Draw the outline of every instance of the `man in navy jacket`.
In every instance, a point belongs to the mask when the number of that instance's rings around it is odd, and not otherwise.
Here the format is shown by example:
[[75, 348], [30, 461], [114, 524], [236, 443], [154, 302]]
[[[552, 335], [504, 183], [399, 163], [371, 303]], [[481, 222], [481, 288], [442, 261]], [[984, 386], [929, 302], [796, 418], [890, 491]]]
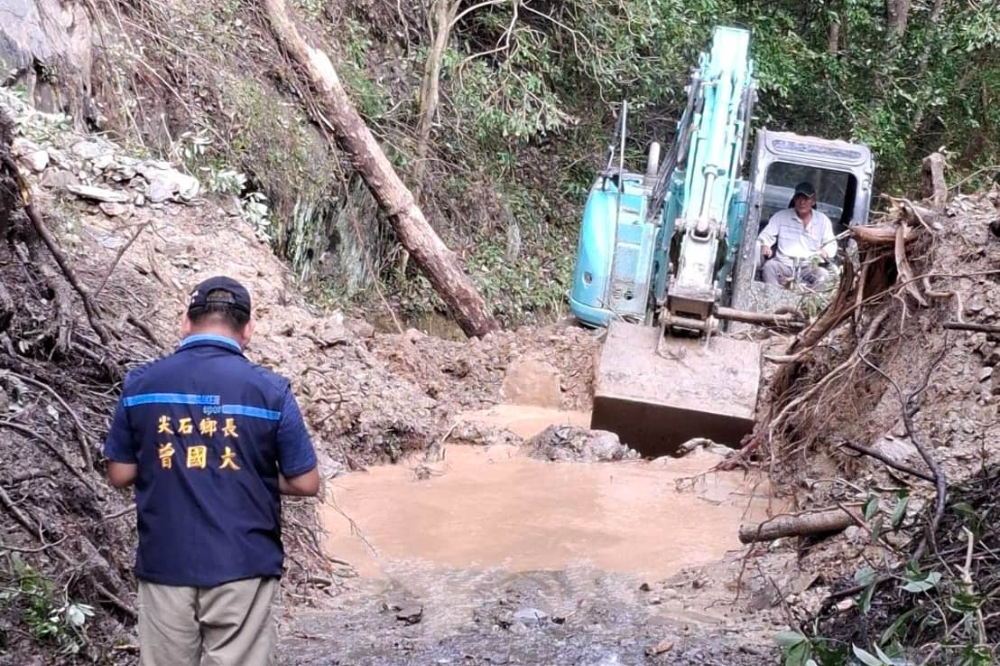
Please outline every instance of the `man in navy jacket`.
[[228, 277], [213, 277], [198, 285], [191, 295], [182, 326], [183, 341], [172, 354], [128, 372], [105, 444], [110, 483], [119, 489], [135, 484], [139, 541], [134, 569], [139, 583], [139, 633], [142, 666], [196, 666], [201, 663], [247, 666], [273, 664], [277, 631], [273, 608], [283, 567], [280, 495], [315, 496], [320, 488], [315, 452], [288, 380], [249, 361], [242, 353], [253, 332], [250, 295], [242, 285]]

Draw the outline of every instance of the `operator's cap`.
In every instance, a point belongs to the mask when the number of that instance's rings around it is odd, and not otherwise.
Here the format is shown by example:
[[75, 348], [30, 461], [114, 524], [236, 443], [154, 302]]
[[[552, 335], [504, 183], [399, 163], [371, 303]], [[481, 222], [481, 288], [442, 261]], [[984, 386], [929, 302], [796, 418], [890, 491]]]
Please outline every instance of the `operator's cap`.
[[807, 181], [803, 181], [796, 185], [795, 190], [793, 197], [801, 194], [806, 196], [811, 197], [815, 196], [815, 190], [812, 184]]
[[[190, 295], [188, 307], [189, 312], [196, 309], [205, 307], [211, 304], [227, 304], [248, 314], [251, 314], [251, 299], [248, 290], [241, 284], [235, 280], [226, 276], [216, 276], [207, 279], [197, 285]], [[211, 292], [213, 297], [208, 298]], [[219, 291], [223, 294], [213, 293]]]

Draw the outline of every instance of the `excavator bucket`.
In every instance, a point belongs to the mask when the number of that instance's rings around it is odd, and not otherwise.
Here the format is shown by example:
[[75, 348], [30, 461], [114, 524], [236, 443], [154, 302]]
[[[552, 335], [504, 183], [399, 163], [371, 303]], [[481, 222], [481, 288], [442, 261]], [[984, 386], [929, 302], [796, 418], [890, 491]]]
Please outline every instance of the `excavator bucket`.
[[733, 447], [739, 446], [741, 439], [752, 430], [760, 377], [760, 348], [758, 344], [717, 335], [686, 338], [669, 335], [664, 337], [661, 328], [613, 321], [609, 326], [597, 366], [591, 428], [615, 432], [623, 442], [644, 456], [653, 457], [670, 454], [691, 438], [704, 438]]

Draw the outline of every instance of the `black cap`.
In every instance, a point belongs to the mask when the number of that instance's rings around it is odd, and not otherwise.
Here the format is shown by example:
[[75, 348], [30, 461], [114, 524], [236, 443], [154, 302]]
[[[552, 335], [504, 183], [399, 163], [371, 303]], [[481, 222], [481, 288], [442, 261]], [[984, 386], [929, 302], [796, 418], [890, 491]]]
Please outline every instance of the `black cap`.
[[810, 197], [815, 196], [815, 190], [812, 184], [807, 181], [803, 181], [796, 185], [795, 190], [795, 195], [799, 195], [801, 194]]
[[[234, 279], [224, 276], [216, 276], [205, 280], [195, 287], [190, 295], [188, 311], [204, 307], [210, 304], [227, 304], [248, 314], [251, 314], [251, 298], [246, 288]], [[208, 297], [210, 293], [220, 291], [230, 295], [221, 297], [214, 295], [210, 300]]]
[[[816, 193], [812, 184], [806, 180], [797, 184], [795, 187], [794, 193], [789, 203], [788, 207], [790, 208], [794, 206], [795, 199], [800, 195], [803, 195], [809, 197], [814, 197]], [[813, 204], [813, 208], [815, 208], [816, 204]]]

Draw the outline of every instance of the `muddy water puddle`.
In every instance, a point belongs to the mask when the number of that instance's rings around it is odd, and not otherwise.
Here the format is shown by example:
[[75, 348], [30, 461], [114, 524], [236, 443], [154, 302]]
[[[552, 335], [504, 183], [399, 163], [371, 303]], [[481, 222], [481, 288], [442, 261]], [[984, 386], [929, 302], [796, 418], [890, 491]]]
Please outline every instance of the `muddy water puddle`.
[[[685, 568], [715, 561], [741, 546], [737, 537], [739, 522], [756, 519], [764, 513], [765, 498], [753, 499], [755, 488], [738, 473], [709, 473], [720, 458], [703, 451], [681, 459], [603, 463], [557, 463], [532, 459], [518, 447], [447, 445], [444, 460], [429, 466], [430, 476], [418, 479], [416, 462], [374, 468], [334, 480], [324, 516], [328, 551], [353, 563], [362, 577], [386, 579], [433, 569], [461, 570], [468, 574], [497, 570], [511, 573], [584, 569], [665, 578]], [[522, 437], [530, 437], [551, 424], [588, 425], [589, 414], [504, 405], [463, 418], [506, 427]]]

